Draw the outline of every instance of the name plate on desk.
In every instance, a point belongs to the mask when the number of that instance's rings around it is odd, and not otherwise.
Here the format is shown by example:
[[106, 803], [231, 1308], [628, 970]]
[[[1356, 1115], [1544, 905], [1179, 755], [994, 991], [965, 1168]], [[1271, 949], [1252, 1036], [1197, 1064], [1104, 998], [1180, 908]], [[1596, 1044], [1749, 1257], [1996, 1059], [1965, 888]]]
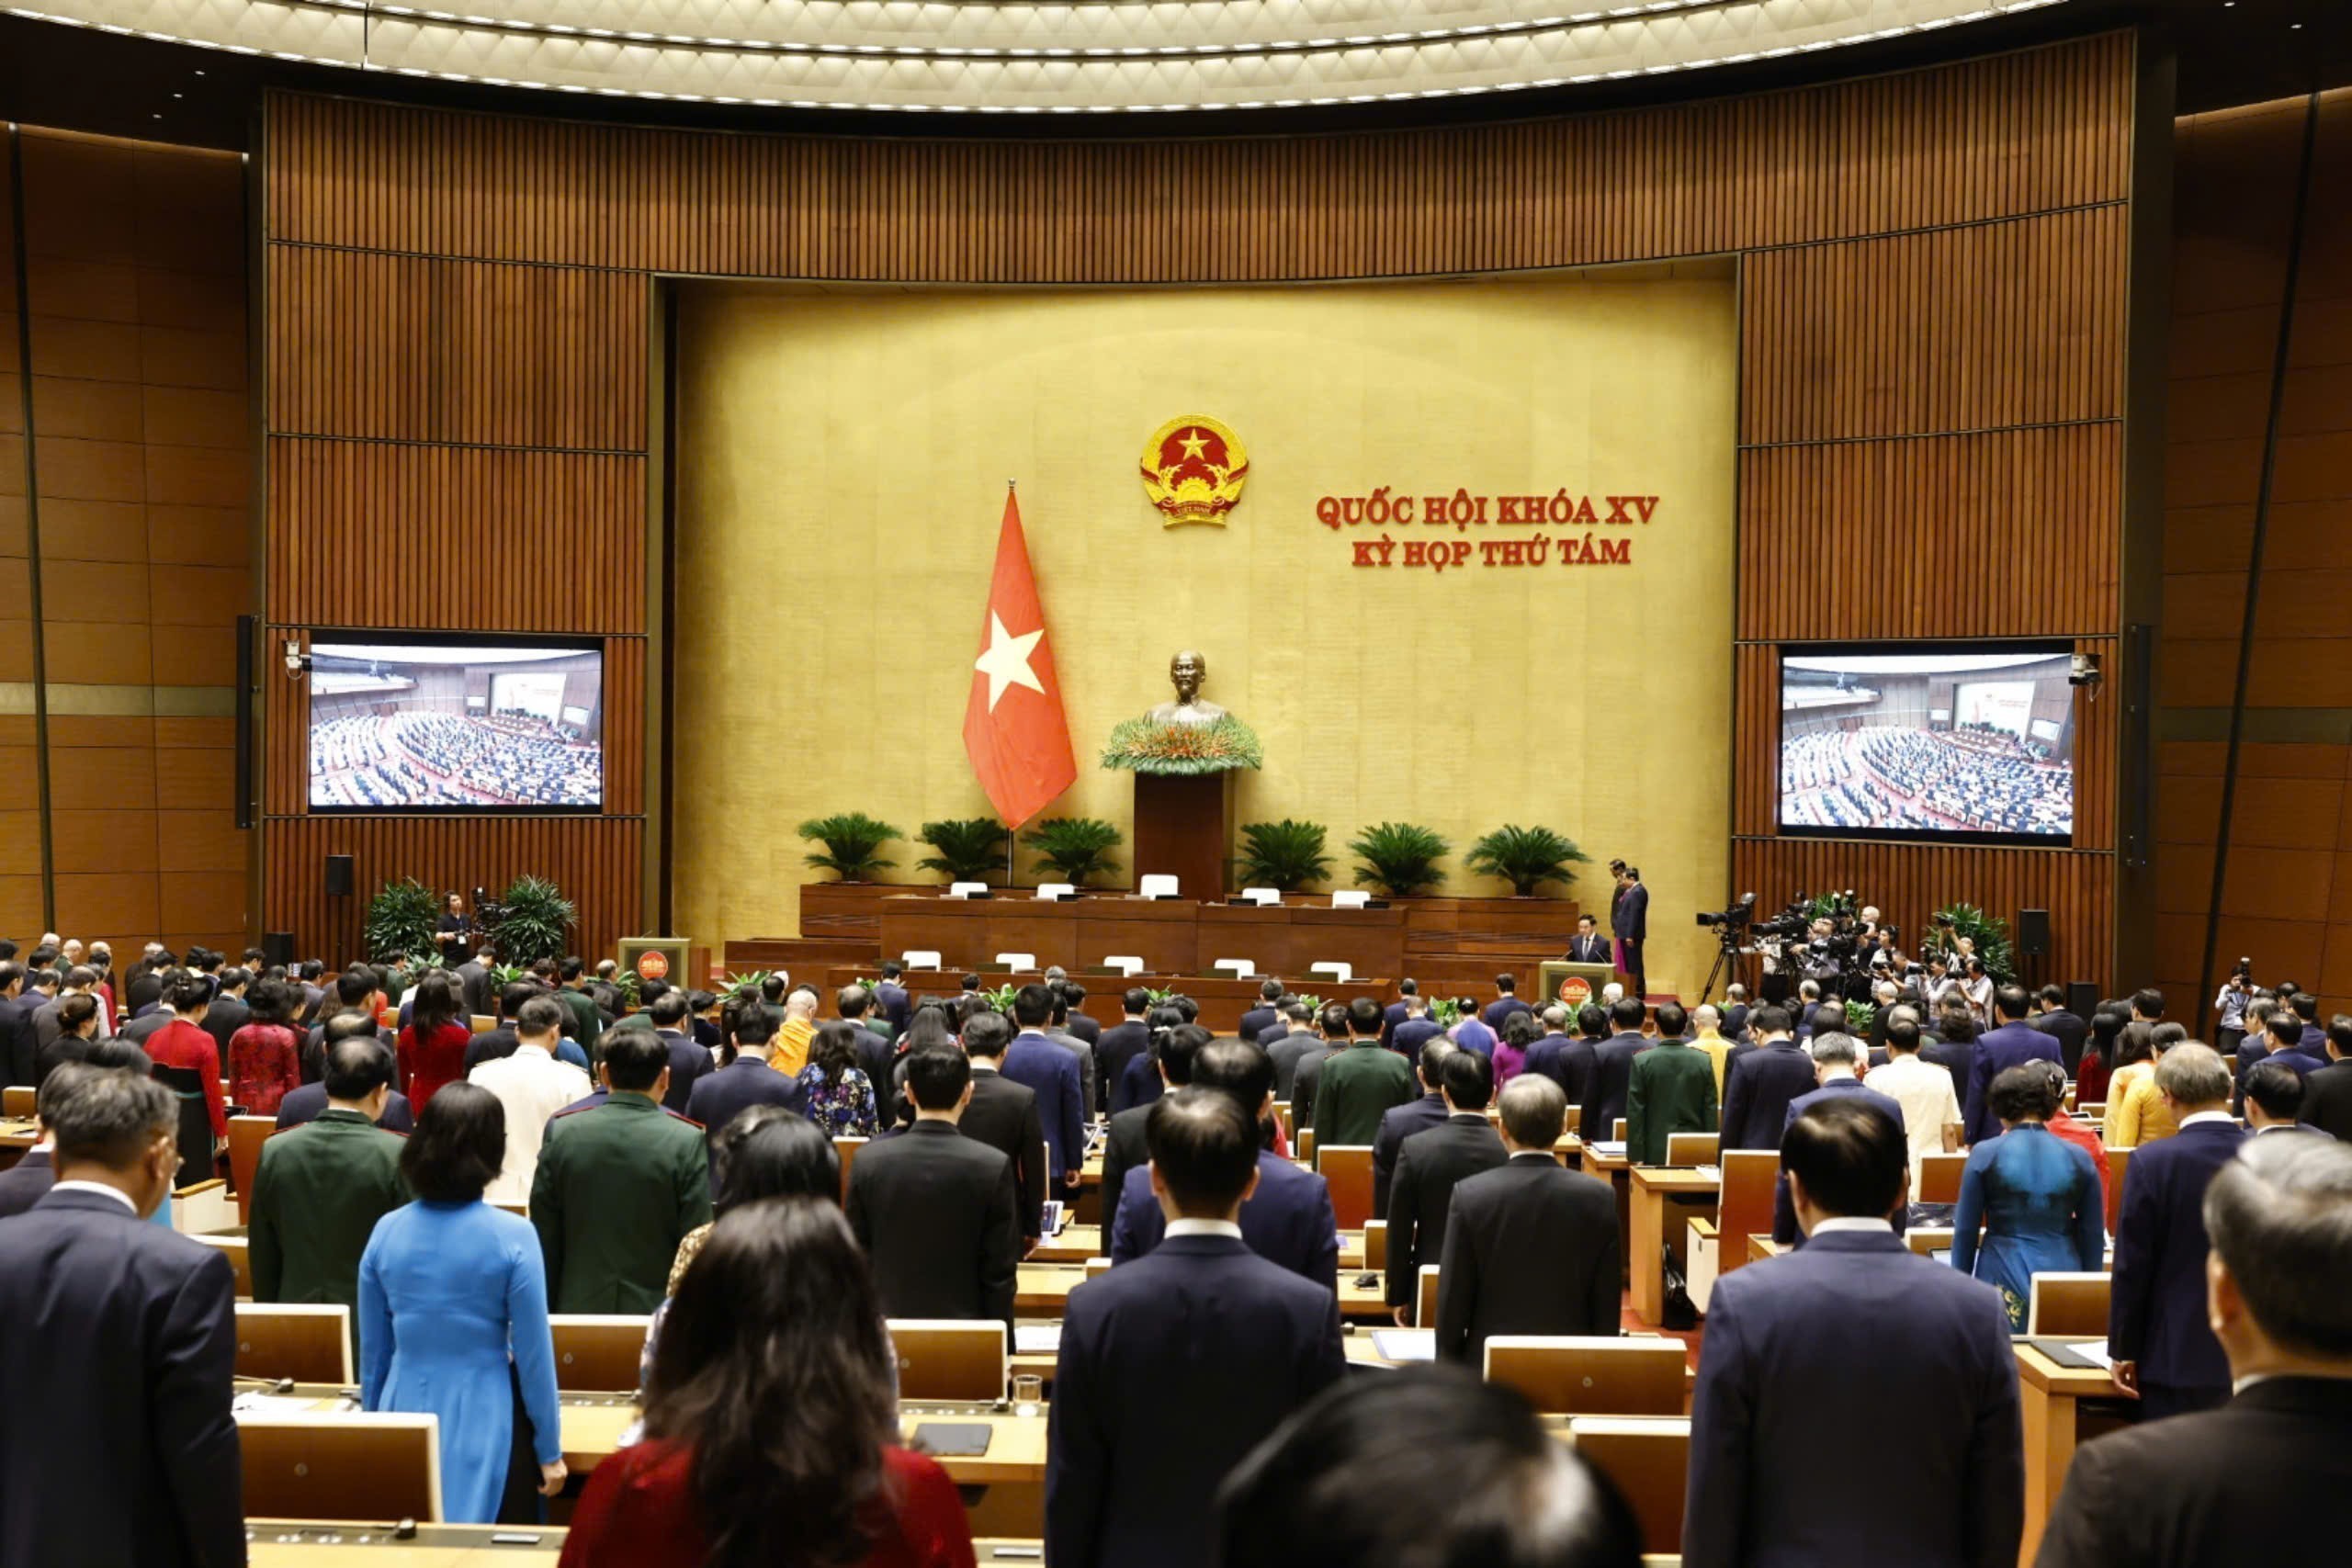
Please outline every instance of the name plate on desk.
[[912, 1436], [915, 1450], [940, 1458], [968, 1458], [984, 1456], [988, 1451], [993, 1430], [988, 1423], [921, 1422], [915, 1426]]

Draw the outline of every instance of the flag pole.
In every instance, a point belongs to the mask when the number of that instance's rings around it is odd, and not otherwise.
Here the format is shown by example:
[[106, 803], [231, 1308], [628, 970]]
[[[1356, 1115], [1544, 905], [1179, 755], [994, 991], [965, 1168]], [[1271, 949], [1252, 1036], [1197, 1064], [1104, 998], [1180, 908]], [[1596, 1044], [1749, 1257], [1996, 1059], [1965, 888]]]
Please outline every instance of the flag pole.
[[[1016, 886], [1017, 871], [1015, 863], [1015, 825], [1008, 825], [1006, 837], [1007, 853], [1006, 885], [1009, 892]], [[1007, 482], [1009, 495], [1016, 491], [1016, 479], [1009, 476]]]

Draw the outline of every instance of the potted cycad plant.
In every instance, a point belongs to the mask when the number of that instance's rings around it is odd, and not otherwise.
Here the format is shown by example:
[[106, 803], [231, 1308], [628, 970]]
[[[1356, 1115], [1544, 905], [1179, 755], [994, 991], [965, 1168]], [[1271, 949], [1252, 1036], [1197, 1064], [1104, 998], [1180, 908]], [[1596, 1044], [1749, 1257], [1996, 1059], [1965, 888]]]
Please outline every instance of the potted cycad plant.
[[1325, 851], [1327, 829], [1317, 823], [1283, 818], [1279, 821], [1250, 823], [1241, 828], [1242, 850], [1235, 863], [1238, 879], [1244, 886], [1272, 886], [1285, 893], [1299, 891], [1328, 878], [1331, 858]]
[[1588, 863], [1589, 859], [1574, 841], [1548, 828], [1505, 825], [1479, 838], [1465, 857], [1465, 867], [1475, 873], [1510, 881], [1516, 897], [1538, 897], [1544, 883], [1570, 884], [1574, 879], [1573, 864]]
[[1109, 852], [1124, 843], [1124, 835], [1109, 822], [1091, 818], [1043, 818], [1021, 835], [1021, 841], [1035, 853], [1037, 871], [1054, 873], [1053, 879], [1083, 887], [1092, 877], [1108, 874], [1117, 867]]
[[1450, 842], [1433, 829], [1416, 824], [1383, 822], [1363, 829], [1348, 846], [1359, 860], [1352, 872], [1358, 881], [1382, 888], [1391, 897], [1402, 898], [1419, 896], [1442, 884], [1443, 874], [1438, 863], [1451, 850]]
[[1008, 868], [1009, 830], [993, 816], [924, 822], [917, 840], [935, 852], [916, 862], [917, 869], [939, 873], [950, 882], [987, 882], [1005, 874]]
[[823, 843], [823, 853], [809, 853], [803, 858], [809, 866], [831, 870], [843, 882], [872, 882], [876, 872], [895, 865], [895, 862], [881, 856], [882, 844], [902, 836], [897, 828], [859, 811], [803, 820], [796, 831], [806, 840]]

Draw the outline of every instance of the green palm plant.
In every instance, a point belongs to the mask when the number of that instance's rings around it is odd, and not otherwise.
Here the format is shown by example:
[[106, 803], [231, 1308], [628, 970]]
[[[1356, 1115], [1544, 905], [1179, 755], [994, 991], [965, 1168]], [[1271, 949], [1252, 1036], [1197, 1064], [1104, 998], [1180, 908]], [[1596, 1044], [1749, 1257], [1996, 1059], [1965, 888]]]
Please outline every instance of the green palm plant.
[[1321, 824], [1285, 818], [1276, 821], [1247, 824], [1240, 829], [1244, 850], [1238, 859], [1237, 872], [1244, 886], [1272, 886], [1285, 892], [1299, 890], [1328, 878], [1331, 857], [1325, 852], [1327, 830]]
[[439, 957], [434, 938], [442, 902], [434, 891], [412, 876], [387, 882], [369, 901], [364, 920], [364, 936], [370, 960], [387, 963], [401, 958], [413, 964]]
[[879, 850], [886, 841], [902, 837], [897, 828], [859, 811], [803, 820], [796, 830], [804, 840], [823, 842], [825, 852], [804, 855], [807, 865], [833, 871], [844, 883], [871, 881], [875, 871], [894, 866], [896, 862], [880, 857]]
[[1021, 841], [1036, 853], [1036, 868], [1054, 872], [1059, 880], [1081, 886], [1091, 878], [1114, 870], [1116, 863], [1108, 852], [1123, 844], [1124, 837], [1110, 822], [1091, 818], [1045, 818], [1021, 835]]
[[1449, 841], [1433, 830], [1420, 825], [1383, 822], [1364, 829], [1348, 846], [1360, 860], [1353, 872], [1357, 880], [1377, 886], [1395, 897], [1409, 897], [1442, 884], [1443, 874], [1437, 863], [1452, 851]]
[[1590, 861], [1573, 840], [1546, 827], [1506, 825], [1481, 837], [1472, 847], [1464, 863], [1472, 872], [1510, 881], [1517, 897], [1535, 897], [1542, 883], [1555, 882], [1566, 885], [1574, 881], [1573, 864]]
[[938, 852], [916, 862], [917, 869], [938, 872], [952, 881], [985, 881], [1006, 866], [1009, 833], [1003, 823], [991, 817], [924, 822], [917, 840]]
[[499, 897], [504, 911], [492, 931], [500, 959], [524, 968], [541, 958], [560, 958], [566, 953], [569, 935], [577, 921], [576, 905], [562, 896], [556, 883], [533, 875], [517, 876]]
[[2007, 921], [1970, 903], [1956, 902], [1934, 910], [1935, 924], [1942, 929], [1948, 943], [1964, 936], [1972, 940], [1974, 954], [1984, 964], [1986, 971], [1996, 984], [2007, 985], [2015, 978], [2015, 964]]

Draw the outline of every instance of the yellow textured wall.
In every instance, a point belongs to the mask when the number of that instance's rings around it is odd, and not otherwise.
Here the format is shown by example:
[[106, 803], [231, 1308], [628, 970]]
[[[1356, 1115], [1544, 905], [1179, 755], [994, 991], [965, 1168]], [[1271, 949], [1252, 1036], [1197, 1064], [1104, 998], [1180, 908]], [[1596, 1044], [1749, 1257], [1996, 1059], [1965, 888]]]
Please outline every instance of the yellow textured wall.
[[[1241, 289], [950, 291], [688, 285], [678, 312], [676, 928], [702, 942], [797, 931], [804, 817], [862, 808], [914, 833], [922, 820], [987, 812], [959, 738], [1006, 478], [1015, 478], [1080, 761], [1080, 781], [1048, 812], [1130, 822], [1130, 777], [1092, 765], [1111, 725], [1166, 698], [1169, 654], [1193, 645], [1210, 662], [1206, 694], [1256, 728], [1267, 766], [1239, 782], [1238, 820], [1301, 816], [1328, 825], [1347, 886], [1346, 839], [1379, 819], [1422, 821], [1455, 841], [1448, 893], [1509, 893], [1458, 866], [1469, 840], [1506, 821], [1553, 825], [1601, 863], [1619, 853], [1643, 866], [1654, 897], [1651, 977], [1695, 987], [1708, 959], [1688, 912], [1722, 904], [1726, 874], [1736, 313], [1729, 274], [1691, 267], [1507, 281]], [[1317, 498], [1385, 486], [1401, 494], [1622, 494], [1660, 496], [1650, 524], [1542, 531], [1633, 538], [1631, 566], [1419, 568], [1356, 569], [1350, 541], [1373, 532], [1318, 525]], [[1251, 458], [1247, 491], [1227, 527], [1164, 528], [1136, 477], [1146, 438], [1178, 414], [1208, 414], [1233, 427]], [[1527, 529], [1444, 530], [1389, 528], [1411, 539], [1525, 537]], [[1596, 863], [1577, 885], [1588, 906], [1606, 904], [1607, 874]], [[902, 881], [925, 850], [895, 844]]]

